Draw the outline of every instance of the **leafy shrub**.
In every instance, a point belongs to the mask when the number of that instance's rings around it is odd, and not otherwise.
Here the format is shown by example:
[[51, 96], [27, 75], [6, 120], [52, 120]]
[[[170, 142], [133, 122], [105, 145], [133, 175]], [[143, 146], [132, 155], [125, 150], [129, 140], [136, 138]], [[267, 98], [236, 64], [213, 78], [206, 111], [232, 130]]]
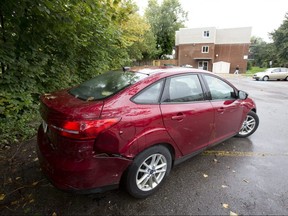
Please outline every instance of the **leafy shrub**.
[[22, 94], [16, 93], [14, 94], [5, 92], [0, 94], [0, 146], [3, 147], [3, 145], [10, 143], [22, 141], [33, 136], [36, 132], [37, 125], [39, 125], [39, 123], [38, 104], [33, 101], [31, 94], [23, 93]]
[[250, 61], [248, 61], [247, 64], [247, 70], [251, 70], [252, 66], [252, 62]]

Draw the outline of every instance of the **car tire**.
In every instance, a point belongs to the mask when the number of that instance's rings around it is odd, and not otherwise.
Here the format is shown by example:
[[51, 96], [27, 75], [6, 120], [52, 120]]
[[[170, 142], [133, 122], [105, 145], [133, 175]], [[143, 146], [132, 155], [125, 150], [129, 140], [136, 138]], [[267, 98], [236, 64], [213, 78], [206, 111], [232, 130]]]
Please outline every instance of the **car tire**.
[[263, 81], [268, 81], [269, 79], [269, 77], [268, 76], [264, 76], [263, 79]]
[[169, 174], [171, 169], [172, 161], [172, 157], [170, 152], [165, 146], [157, 145], [152, 147], [145, 150], [135, 157], [134, 161], [128, 169], [126, 177], [126, 188], [129, 194], [136, 198], [145, 198], [156, 192], [163, 183], [166, 178]]
[[283, 80], [288, 81], [288, 76]]
[[257, 114], [255, 112], [251, 111], [247, 114], [247, 115], [243, 123], [241, 128], [236, 136], [237, 137], [243, 138], [247, 137], [251, 135], [255, 132], [258, 127], [259, 123], [259, 118]]

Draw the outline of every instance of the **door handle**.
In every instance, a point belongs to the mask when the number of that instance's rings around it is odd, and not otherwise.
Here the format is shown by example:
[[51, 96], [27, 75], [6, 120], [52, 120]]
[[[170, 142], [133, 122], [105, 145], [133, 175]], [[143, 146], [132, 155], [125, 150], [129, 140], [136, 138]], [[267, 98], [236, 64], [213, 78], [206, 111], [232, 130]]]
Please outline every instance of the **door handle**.
[[175, 116], [172, 116], [171, 119], [174, 120], [180, 121], [184, 119], [184, 114], [183, 113], [179, 113]]
[[225, 109], [224, 107], [221, 107], [217, 109], [218, 112], [223, 113]]

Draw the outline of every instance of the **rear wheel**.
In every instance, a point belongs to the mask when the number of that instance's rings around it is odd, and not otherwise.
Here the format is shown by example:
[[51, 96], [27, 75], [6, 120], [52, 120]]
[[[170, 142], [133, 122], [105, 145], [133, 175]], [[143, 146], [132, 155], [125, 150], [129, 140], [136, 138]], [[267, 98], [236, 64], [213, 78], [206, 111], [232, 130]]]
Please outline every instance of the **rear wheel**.
[[268, 81], [269, 79], [269, 77], [268, 76], [264, 76], [263, 79], [263, 81]]
[[171, 169], [172, 159], [171, 155], [168, 149], [163, 146], [157, 145], [145, 150], [136, 156], [131, 166], [129, 167], [126, 178], [126, 188], [129, 193], [133, 196], [137, 198], [143, 198], [147, 197], [157, 191], [163, 183], [165, 179], [169, 174]]
[[255, 112], [251, 111], [247, 114], [245, 121], [244, 119], [244, 121], [240, 130], [236, 136], [239, 137], [244, 138], [249, 136], [253, 134], [256, 130], [257, 129], [259, 124], [259, 120], [258, 116]]

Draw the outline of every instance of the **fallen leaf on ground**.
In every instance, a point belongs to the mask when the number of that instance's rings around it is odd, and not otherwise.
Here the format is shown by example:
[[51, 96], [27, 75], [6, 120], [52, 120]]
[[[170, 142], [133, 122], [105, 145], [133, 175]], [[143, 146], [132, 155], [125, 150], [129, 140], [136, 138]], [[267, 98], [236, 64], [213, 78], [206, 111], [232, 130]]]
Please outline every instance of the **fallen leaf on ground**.
[[206, 179], [208, 176], [207, 174], [203, 174], [203, 175]]
[[223, 188], [227, 188], [229, 186], [224, 185], [220, 186]]
[[57, 213], [55, 212], [53, 212], [52, 216], [57, 216]]
[[218, 161], [217, 159], [213, 159], [213, 160], [216, 164]]
[[22, 178], [20, 177], [16, 177], [15, 180], [20, 180]]
[[230, 216], [237, 216], [239, 215], [235, 213], [231, 211], [230, 211]]
[[5, 198], [5, 194], [0, 194], [0, 201], [3, 201]]
[[226, 209], [229, 208], [229, 205], [224, 203], [224, 204], [221, 205]]
[[38, 181], [35, 182], [34, 183], [33, 181], [32, 186], [35, 186], [40, 182]]
[[12, 201], [11, 204], [11, 205], [15, 205], [19, 203], [19, 201], [17, 199], [16, 201]]
[[249, 183], [249, 181], [245, 179], [243, 181], [247, 183]]

